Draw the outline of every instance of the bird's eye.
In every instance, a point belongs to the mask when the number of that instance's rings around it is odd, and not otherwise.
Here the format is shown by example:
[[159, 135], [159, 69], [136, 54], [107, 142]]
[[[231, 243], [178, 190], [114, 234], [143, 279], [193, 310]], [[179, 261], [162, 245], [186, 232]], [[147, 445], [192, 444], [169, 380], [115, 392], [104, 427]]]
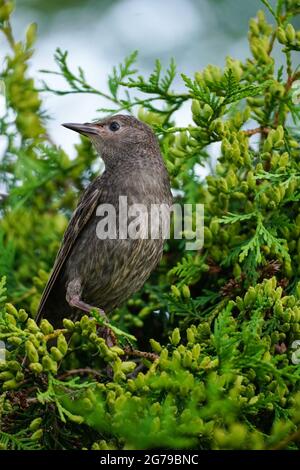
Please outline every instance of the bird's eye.
[[110, 130], [114, 132], [118, 130], [119, 130], [120, 126], [118, 122], [114, 121], [110, 123], [109, 128]]

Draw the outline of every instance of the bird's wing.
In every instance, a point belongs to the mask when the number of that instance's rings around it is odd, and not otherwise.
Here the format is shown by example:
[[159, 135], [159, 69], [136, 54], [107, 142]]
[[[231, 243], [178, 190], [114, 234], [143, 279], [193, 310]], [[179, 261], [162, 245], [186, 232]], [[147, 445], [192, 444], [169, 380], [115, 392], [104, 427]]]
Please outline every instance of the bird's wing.
[[68, 226], [64, 234], [61, 245], [56, 257], [52, 271], [45, 288], [40, 302], [36, 318], [37, 321], [42, 315], [43, 309], [51, 291], [72, 248], [79, 235], [94, 212], [100, 197], [101, 190], [99, 188], [99, 179], [97, 178], [84, 192], [78, 204], [78, 205], [71, 218]]

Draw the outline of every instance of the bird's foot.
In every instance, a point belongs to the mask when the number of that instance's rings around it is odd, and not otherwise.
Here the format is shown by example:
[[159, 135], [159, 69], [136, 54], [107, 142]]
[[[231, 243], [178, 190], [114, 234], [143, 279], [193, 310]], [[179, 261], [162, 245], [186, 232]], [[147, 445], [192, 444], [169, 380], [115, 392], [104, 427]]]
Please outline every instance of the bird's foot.
[[[93, 310], [96, 310], [103, 319], [108, 322], [107, 316], [103, 310], [97, 307], [94, 307], [88, 304], [82, 300], [80, 298], [77, 294], [76, 296], [72, 296], [71, 298], [67, 298], [69, 305], [87, 313], [89, 313]], [[106, 341], [107, 345], [110, 347], [114, 346], [117, 342], [116, 336], [115, 335], [113, 331], [108, 327], [101, 327], [100, 332], [101, 330], [101, 334]]]
[[107, 317], [104, 311], [101, 309], [97, 307], [94, 307], [88, 304], [82, 300], [80, 298], [77, 294], [76, 296], [72, 296], [71, 298], [67, 298], [67, 300], [70, 306], [73, 307], [80, 309], [80, 310], [85, 312], [90, 313], [91, 310], [96, 310], [106, 321], [107, 319]]

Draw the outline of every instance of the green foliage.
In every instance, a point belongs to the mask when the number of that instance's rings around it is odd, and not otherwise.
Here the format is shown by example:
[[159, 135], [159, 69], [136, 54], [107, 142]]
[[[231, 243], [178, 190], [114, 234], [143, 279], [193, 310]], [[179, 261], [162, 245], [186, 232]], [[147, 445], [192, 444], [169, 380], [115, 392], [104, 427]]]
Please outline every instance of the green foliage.
[[[295, 31], [292, 20], [300, 11], [299, 0], [279, 0], [274, 9], [267, 0], [262, 1], [273, 17], [275, 24], [268, 24], [262, 10], [250, 22], [248, 36], [251, 56], [242, 62], [227, 56], [224, 68], [209, 65], [192, 78], [182, 76], [186, 91], [178, 94], [172, 89], [176, 71], [174, 59], [164, 73], [158, 60], [150, 77], [139, 76], [135, 51], [108, 75], [107, 90], [100, 90], [88, 84], [83, 69], [70, 67], [68, 53], [57, 49], [55, 56], [57, 70], [48, 73], [59, 74], [65, 81], [65, 89], [52, 89], [46, 81], [38, 85], [28, 75], [28, 62], [33, 53], [36, 25], [29, 25], [24, 42], [16, 42], [10, 25], [11, 1], [0, 0], [0, 29], [11, 48], [0, 74], [6, 90], [7, 112], [0, 120], [1, 134], [7, 135], [7, 146], [1, 162], [0, 187], [6, 194], [0, 200], [0, 341], [5, 342], [5, 361], [0, 359], [0, 447], [11, 449], [92, 449], [187, 448], [210, 449], [300, 449], [300, 363], [295, 341], [300, 340], [300, 233], [299, 188], [300, 164], [299, 103], [296, 85], [300, 75], [291, 52], [300, 50], [300, 31]], [[160, 266], [143, 289], [112, 315], [110, 325], [118, 339], [118, 344], [110, 349], [100, 333], [104, 321], [95, 313], [74, 323], [67, 318], [56, 331], [46, 319], [37, 325], [33, 318], [66, 225], [80, 192], [95, 175], [98, 158], [87, 140], [82, 137], [73, 160], [52, 143], [47, 133], [47, 116], [42, 104], [44, 93], [63, 95], [74, 93], [91, 93], [107, 100], [108, 107], [97, 111], [97, 117], [124, 110], [132, 111], [156, 130], [178, 203], [205, 204], [204, 248], [187, 254], [183, 240], [169, 240]], [[192, 125], [177, 128], [174, 114], [186, 101], [191, 105]], [[276, 42], [281, 46], [284, 67], [275, 63], [272, 52]], [[214, 167], [210, 149], [212, 143], [219, 143], [218, 163]], [[205, 179], [198, 175], [201, 165], [211, 170]]]

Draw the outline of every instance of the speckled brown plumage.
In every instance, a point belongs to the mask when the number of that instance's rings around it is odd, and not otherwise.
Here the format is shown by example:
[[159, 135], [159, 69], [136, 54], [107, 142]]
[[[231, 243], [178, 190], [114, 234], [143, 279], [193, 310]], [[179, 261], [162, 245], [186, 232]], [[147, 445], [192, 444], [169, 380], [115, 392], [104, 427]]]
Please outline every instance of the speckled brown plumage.
[[99, 205], [108, 203], [114, 205], [118, 218], [119, 208], [119, 196], [127, 196], [128, 206], [134, 203], [144, 204], [149, 208], [151, 204], [165, 204], [170, 206], [172, 201], [168, 177], [155, 135], [147, 125], [130, 116], [118, 115], [96, 123], [81, 125], [69, 124], [65, 126], [89, 136], [105, 163], [105, 171], [90, 184], [83, 194], [67, 228], [50, 277], [42, 297], [38, 312], [38, 318], [45, 317], [50, 319], [55, 325], [59, 325], [63, 317], [78, 318], [82, 313], [74, 299], [79, 299], [90, 306], [97, 307], [108, 313], [121, 304], [142, 286], [161, 258], [163, 247], [163, 238], [154, 239], [99, 239], [96, 234], [96, 226], [99, 221], [96, 211]]

